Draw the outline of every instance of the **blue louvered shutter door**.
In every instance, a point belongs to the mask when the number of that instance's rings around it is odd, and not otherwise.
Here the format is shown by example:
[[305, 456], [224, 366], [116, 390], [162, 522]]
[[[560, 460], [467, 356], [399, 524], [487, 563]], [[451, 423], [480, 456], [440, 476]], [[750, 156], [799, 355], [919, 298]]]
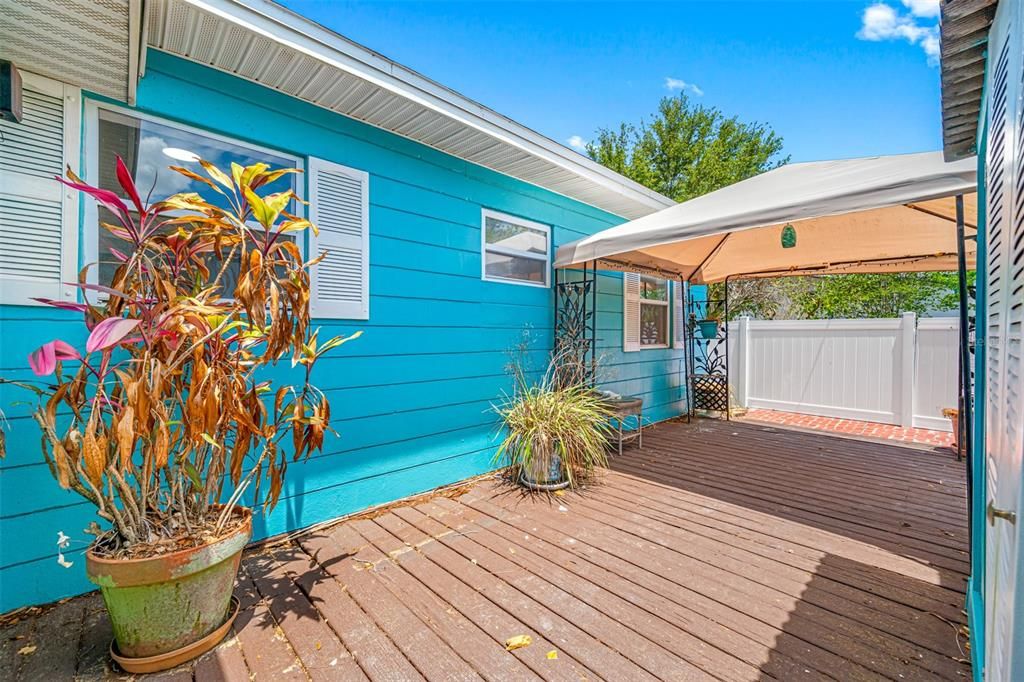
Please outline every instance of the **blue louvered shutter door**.
[[52, 80], [23, 73], [23, 119], [18, 123], [0, 120], [0, 304], [34, 305], [34, 297], [71, 301], [75, 299], [76, 290], [64, 283], [77, 280], [78, 194], [55, 181], [54, 176], [63, 176], [67, 163], [78, 164], [80, 103], [77, 89]]
[[314, 317], [344, 319], [369, 319], [369, 230], [368, 173], [319, 159], [311, 158], [309, 162], [310, 208], [310, 219], [319, 228], [319, 235], [310, 237], [312, 254], [328, 253], [314, 269], [312, 280], [311, 312]]

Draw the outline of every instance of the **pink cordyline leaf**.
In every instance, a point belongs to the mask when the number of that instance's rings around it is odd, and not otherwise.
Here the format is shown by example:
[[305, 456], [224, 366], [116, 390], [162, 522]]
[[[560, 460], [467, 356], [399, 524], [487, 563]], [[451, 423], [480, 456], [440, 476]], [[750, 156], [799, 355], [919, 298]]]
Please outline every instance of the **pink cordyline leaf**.
[[87, 341], [86, 348], [88, 353], [108, 348], [117, 344], [129, 333], [139, 325], [141, 320], [112, 317], [101, 321], [92, 331]]
[[122, 298], [127, 298], [124, 293], [119, 290], [107, 286], [89, 283], [69, 282], [64, 282], [65, 285], [81, 289], [84, 291], [88, 290], [95, 291]]
[[56, 357], [54, 344], [51, 342], [42, 346], [31, 353], [28, 358], [31, 369], [38, 376], [47, 376], [54, 372], [56, 365]]
[[60, 340], [54, 340], [42, 346], [29, 355], [29, 363], [32, 370], [37, 376], [46, 376], [54, 372], [57, 361], [82, 358], [75, 348]]
[[133, 203], [140, 214], [145, 214], [142, 202], [138, 193], [133, 178], [119, 154], [116, 158], [116, 175], [119, 183]]
[[54, 340], [53, 342], [56, 358], [58, 360], [81, 359], [80, 353], [72, 345], [60, 340]]
[[32, 300], [61, 309], [70, 310], [78, 312], [85, 312], [88, 308], [87, 304], [74, 302], [70, 302], [44, 298], [34, 297]]
[[128, 207], [115, 192], [99, 188], [84, 184], [77, 183], [66, 180], [58, 176], [54, 176], [58, 181], [71, 188], [88, 194], [123, 221], [128, 212]]

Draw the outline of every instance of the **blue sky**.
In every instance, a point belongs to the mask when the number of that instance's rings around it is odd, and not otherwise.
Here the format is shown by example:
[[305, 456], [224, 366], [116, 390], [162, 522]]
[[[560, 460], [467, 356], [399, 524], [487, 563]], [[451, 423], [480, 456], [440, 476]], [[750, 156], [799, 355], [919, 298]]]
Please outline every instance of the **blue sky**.
[[350, 2], [319, 0], [282, 0], [286, 6], [561, 143], [590, 139], [598, 128], [636, 121], [654, 111], [660, 98], [681, 87], [699, 101], [745, 120], [769, 123], [784, 137], [786, 152], [799, 161], [940, 149], [939, 72], [935, 62], [938, 0], [717, 1], [664, 3], [502, 2]]

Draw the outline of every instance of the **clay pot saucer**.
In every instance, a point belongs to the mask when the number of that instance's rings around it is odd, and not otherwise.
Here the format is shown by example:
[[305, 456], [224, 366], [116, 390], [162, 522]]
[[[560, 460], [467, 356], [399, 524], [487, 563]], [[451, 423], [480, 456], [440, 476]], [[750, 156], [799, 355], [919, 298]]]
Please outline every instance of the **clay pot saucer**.
[[184, 647], [163, 654], [145, 657], [135, 658], [121, 656], [117, 650], [116, 639], [110, 643], [110, 656], [124, 671], [132, 673], [151, 673], [170, 669], [195, 658], [215, 647], [224, 637], [233, 624], [239, 612], [239, 600], [233, 595], [228, 616], [223, 624], [203, 638]]

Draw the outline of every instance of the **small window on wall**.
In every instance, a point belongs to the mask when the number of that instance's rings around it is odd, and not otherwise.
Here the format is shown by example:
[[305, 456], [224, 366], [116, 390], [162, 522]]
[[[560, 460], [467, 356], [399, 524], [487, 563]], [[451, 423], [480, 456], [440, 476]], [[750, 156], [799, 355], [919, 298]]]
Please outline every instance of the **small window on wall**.
[[667, 280], [641, 275], [640, 290], [640, 347], [657, 348], [663, 348], [669, 345], [669, 288]]
[[[184, 167], [205, 177], [205, 172], [197, 161], [202, 157], [222, 169], [229, 169], [232, 162], [246, 166], [262, 161], [274, 167], [301, 167], [301, 161], [296, 157], [206, 133], [184, 126], [123, 110], [93, 106], [93, 135], [89, 141], [91, 146], [89, 179], [97, 179], [100, 187], [124, 195], [115, 175], [116, 156], [121, 156], [133, 177], [143, 199], [161, 200], [172, 194], [182, 192], [198, 192], [208, 201], [226, 205], [226, 198], [209, 190], [205, 185], [169, 169], [171, 165]], [[99, 228], [99, 224], [116, 222], [108, 211], [89, 202], [93, 215], [87, 219], [85, 262], [99, 262], [93, 269], [99, 284], [108, 285], [119, 263], [111, 254], [111, 248], [125, 250], [125, 245], [107, 230]], [[261, 194], [295, 188], [296, 175], [288, 174], [260, 189]], [[232, 263], [225, 271], [224, 290], [232, 291], [239, 272], [239, 263]], [[212, 255], [210, 267], [220, 267]], [[295, 212], [302, 209], [290, 205], [289, 210]]]
[[635, 273], [623, 273], [623, 350], [628, 352], [646, 349], [667, 348], [671, 345], [671, 303], [669, 280]]
[[482, 213], [482, 276], [484, 280], [547, 287], [549, 283], [550, 261], [550, 227], [520, 218], [484, 209]]

